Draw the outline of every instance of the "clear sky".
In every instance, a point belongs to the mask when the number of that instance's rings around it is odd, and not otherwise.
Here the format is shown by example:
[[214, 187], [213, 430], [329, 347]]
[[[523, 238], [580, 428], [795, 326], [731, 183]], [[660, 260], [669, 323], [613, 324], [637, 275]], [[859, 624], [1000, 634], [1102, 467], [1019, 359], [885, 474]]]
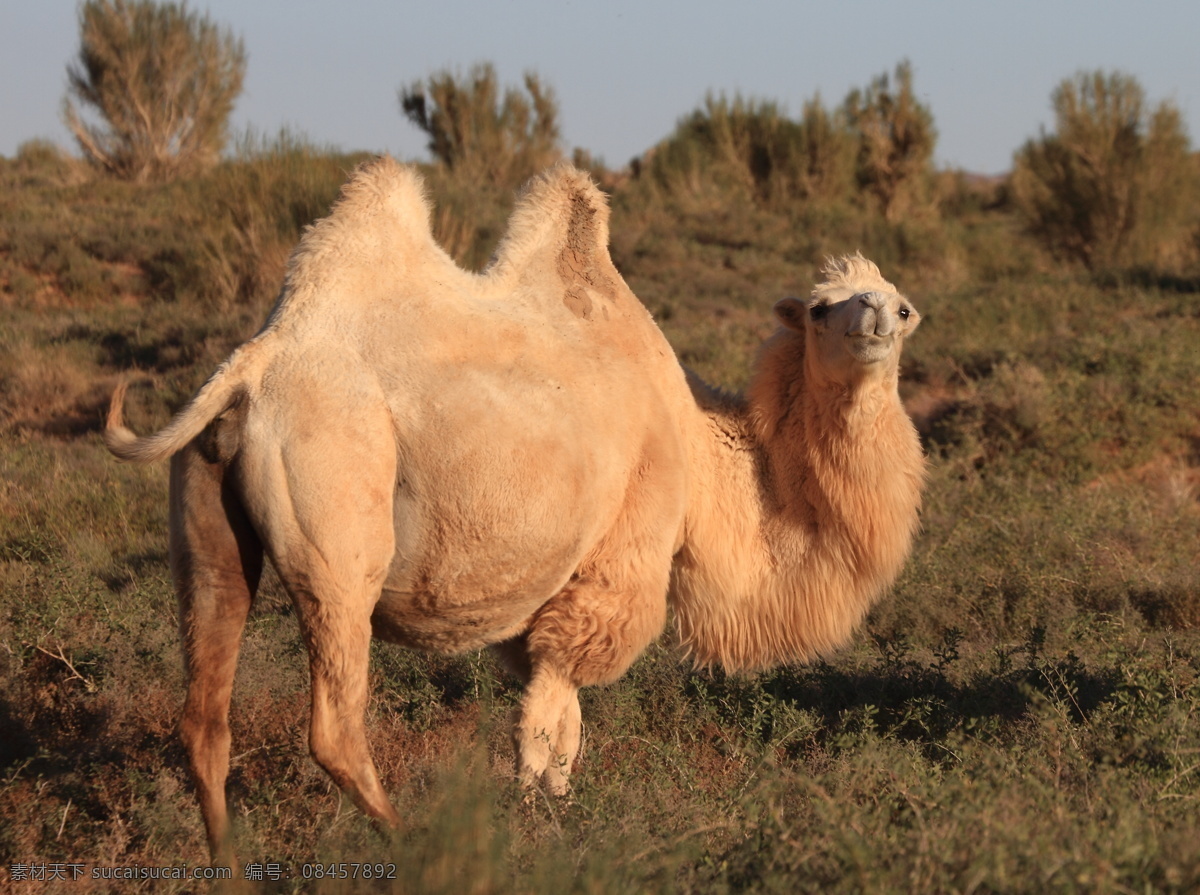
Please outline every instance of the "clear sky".
[[[477, 61], [493, 61], [504, 83], [518, 85], [524, 70], [536, 70], [558, 93], [565, 144], [584, 147], [617, 168], [670, 133], [678, 119], [701, 104], [708, 91], [775, 100], [793, 115], [818, 91], [828, 107], [907, 57], [914, 67], [916, 91], [932, 111], [939, 134], [936, 161], [980, 173], [1003, 173], [1020, 144], [1051, 124], [1050, 93], [1061, 80], [1081, 70], [1118, 69], [1138, 78], [1152, 103], [1169, 98], [1181, 109], [1196, 147], [1200, 133], [1200, 5], [1196, 0], [1004, 0], [893, 0], [689, 2], [566, 0], [340, 0], [192, 0], [190, 4], [243, 37], [249, 58], [245, 89], [234, 112], [234, 126], [271, 135], [285, 126], [318, 144], [350, 150], [389, 151], [402, 159], [426, 158], [423, 136], [400, 114], [396, 90], [445, 67], [464, 72]], [[74, 149], [60, 116], [67, 66], [78, 50], [77, 8], [73, 0], [1, 0], [0, 5], [0, 155], [11, 157], [23, 141], [40, 137]]]

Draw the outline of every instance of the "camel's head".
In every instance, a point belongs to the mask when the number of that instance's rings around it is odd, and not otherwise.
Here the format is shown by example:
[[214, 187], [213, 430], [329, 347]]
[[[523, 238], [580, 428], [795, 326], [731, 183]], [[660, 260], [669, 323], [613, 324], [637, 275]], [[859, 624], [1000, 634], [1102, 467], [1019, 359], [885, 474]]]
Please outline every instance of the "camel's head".
[[783, 325], [806, 336], [806, 356], [817, 364], [825, 376], [846, 383], [897, 369], [903, 341], [918, 325], [920, 316], [910, 302], [882, 277], [874, 264], [857, 253], [827, 263], [823, 271], [827, 279], [815, 288], [809, 301], [787, 297], [776, 304], [774, 310]]

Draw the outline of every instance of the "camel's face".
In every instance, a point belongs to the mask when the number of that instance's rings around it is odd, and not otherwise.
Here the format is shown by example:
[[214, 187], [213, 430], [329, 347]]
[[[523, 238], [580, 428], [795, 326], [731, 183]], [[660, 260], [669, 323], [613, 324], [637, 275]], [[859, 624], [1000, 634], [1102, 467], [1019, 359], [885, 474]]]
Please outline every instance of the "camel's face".
[[907, 299], [895, 291], [874, 287], [858, 289], [847, 286], [842, 288], [822, 290], [807, 302], [792, 298], [781, 300], [775, 307], [776, 314], [786, 327], [806, 333], [808, 357], [817, 361], [827, 376], [847, 382], [875, 372], [894, 369], [898, 364], [903, 341], [918, 325], [920, 316]]

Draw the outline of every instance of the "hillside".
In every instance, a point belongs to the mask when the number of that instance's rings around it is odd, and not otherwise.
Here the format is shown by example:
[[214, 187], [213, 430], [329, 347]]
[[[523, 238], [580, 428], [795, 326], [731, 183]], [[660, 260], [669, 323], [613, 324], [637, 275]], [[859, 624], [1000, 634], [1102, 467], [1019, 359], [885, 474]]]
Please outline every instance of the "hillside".
[[[584, 693], [585, 745], [570, 799], [524, 798], [512, 782], [506, 726], [517, 688], [487, 653], [446, 660], [375, 646], [368, 730], [385, 785], [410, 827], [399, 843], [383, 844], [307, 757], [306, 663], [290, 605], [269, 577], [248, 627], [234, 700], [233, 798], [241, 859], [288, 866], [291, 880], [263, 883], [271, 891], [307, 888], [301, 868], [318, 861], [395, 863], [401, 891], [1186, 891], [1200, 887], [1200, 563], [1200, 276], [1194, 268], [1094, 270], [1061, 262], [1023, 231], [1003, 184], [941, 171], [922, 202], [893, 222], [864, 203], [783, 200], [712, 177], [655, 172], [595, 173], [611, 194], [613, 259], [688, 367], [724, 389], [742, 386], [778, 297], [808, 292], [825, 255], [862, 249], [919, 307], [924, 321], [907, 350], [901, 392], [931, 461], [922, 532], [906, 572], [848, 651], [826, 662], [739, 678], [690, 670], [666, 634], [618, 685]], [[99, 179], [44, 145], [0, 162], [0, 722], [0, 877], [20, 891], [109, 891], [104, 882], [14, 884], [17, 865], [201, 865], [205, 840], [174, 729], [183, 683], [166, 549], [166, 468], [118, 466], [97, 437], [111, 387], [132, 377], [129, 417], [139, 432], [158, 427], [266, 316], [301, 228], [324, 213], [360, 155], [335, 155], [288, 140], [184, 182], [145, 186]], [[464, 264], [484, 264], [512, 201], [507, 190], [477, 191], [433, 167], [427, 172], [439, 236]], [[190, 891], [187, 881], [122, 889]]]

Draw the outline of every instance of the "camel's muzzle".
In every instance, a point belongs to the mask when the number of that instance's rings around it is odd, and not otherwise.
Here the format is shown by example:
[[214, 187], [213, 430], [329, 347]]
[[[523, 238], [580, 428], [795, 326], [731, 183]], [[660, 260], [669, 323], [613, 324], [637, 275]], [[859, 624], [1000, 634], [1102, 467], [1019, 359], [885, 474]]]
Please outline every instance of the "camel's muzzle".
[[857, 304], [856, 313], [846, 334], [851, 337], [875, 336], [885, 338], [891, 337], [897, 329], [897, 318], [887, 307], [887, 295], [879, 292], [867, 292], [852, 297], [850, 301]]

